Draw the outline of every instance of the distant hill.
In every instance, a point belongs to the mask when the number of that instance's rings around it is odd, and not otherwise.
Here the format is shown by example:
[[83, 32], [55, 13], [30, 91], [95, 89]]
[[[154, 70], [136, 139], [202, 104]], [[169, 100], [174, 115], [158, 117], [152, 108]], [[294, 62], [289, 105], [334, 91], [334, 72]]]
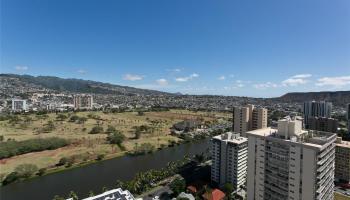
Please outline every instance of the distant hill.
[[23, 91], [28, 87], [32, 92], [32, 88], [37, 88], [46, 89], [58, 92], [83, 93], [108, 94], [121, 95], [150, 95], [171, 94], [167, 93], [153, 90], [141, 89], [125, 86], [116, 85], [112, 84], [80, 79], [67, 79], [51, 76], [33, 76], [27, 75], [5, 74], [0, 74], [0, 83], [4, 85], [10, 89], [13, 87], [13, 91], [17, 91], [18, 86], [21, 86]]
[[344, 105], [348, 103], [350, 103], [350, 91], [333, 91], [335, 92], [327, 91], [324, 91], [320, 92], [298, 92], [288, 93], [276, 99], [285, 102], [299, 102], [315, 100], [321, 100], [330, 101], [332, 102], [336, 105]]
[[[21, 96], [36, 92], [55, 92], [78, 93], [86, 93], [116, 95], [168, 95], [181, 96], [181, 93], [169, 93], [152, 90], [142, 89], [99, 82], [87, 80], [69, 78], [69, 79], [62, 78], [51, 76], [35, 76], [11, 74], [0, 74], [0, 97], [5, 98], [15, 96]], [[330, 92], [324, 91], [326, 92], [297, 92], [289, 93], [277, 98], [267, 98], [264, 100], [270, 100], [291, 103], [298, 103], [311, 100], [324, 100], [333, 102], [336, 105], [343, 106], [347, 103], [350, 103], [350, 91], [340, 91]], [[215, 97], [215, 95], [193, 95], [195, 96], [199, 96], [205, 99]], [[254, 99], [247, 97], [243, 97], [241, 98]]]

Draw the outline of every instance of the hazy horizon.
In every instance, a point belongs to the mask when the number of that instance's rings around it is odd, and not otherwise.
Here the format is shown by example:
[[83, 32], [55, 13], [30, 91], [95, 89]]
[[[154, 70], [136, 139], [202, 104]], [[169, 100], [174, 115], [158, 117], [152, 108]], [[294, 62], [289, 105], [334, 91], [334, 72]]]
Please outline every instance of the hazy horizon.
[[[288, 93], [301, 93], [320, 92], [345, 92], [350, 91], [350, 90], [340, 90], [330, 91], [325, 90], [321, 91], [307, 91], [303, 92], [297, 91], [291, 91], [283, 94], [279, 96], [265, 97], [261, 96], [261, 97], [248, 96], [240, 95], [235, 95], [209, 94], [193, 94], [189, 93], [173, 92], [168, 92], [170, 93], [177, 94], [175, 93], [180, 93], [183, 95], [201, 95], [220, 96], [233, 96], [240, 97], [259, 98], [276, 98], [284, 95]], [[121, 86], [132, 87], [134, 86], [130, 86], [124, 85], [116, 84], [108, 82], [99, 81], [86, 79], [82, 78], [77, 78], [67, 77], [65, 78], [57, 76], [45, 75], [39, 75], [21, 74], [13, 74], [15, 75], [34, 76], [34, 77], [43, 76], [47, 76], [60, 78], [65, 79], [73, 79], [87, 81], [92, 81], [109, 84]], [[149, 89], [163, 92], [167, 92], [165, 91], [155, 89]], [[146, 88], [137, 88], [140, 89], [148, 89]], [[5, 74], [7, 73], [3, 73], [1, 74]], [[6, 74], [10, 74], [12, 73], [8, 73]]]

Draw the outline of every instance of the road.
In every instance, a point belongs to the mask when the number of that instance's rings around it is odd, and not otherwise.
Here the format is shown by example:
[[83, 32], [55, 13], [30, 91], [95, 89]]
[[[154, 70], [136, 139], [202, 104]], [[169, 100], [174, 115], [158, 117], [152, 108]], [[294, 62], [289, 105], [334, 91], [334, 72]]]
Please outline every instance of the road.
[[334, 189], [334, 191], [339, 193], [350, 197], [350, 189], [341, 188], [337, 186], [335, 186]]
[[140, 198], [143, 198], [143, 200], [151, 200], [155, 197], [158, 196], [160, 200], [166, 200], [171, 199], [170, 196], [171, 192], [172, 193], [171, 189], [167, 186], [159, 186], [140, 196]]

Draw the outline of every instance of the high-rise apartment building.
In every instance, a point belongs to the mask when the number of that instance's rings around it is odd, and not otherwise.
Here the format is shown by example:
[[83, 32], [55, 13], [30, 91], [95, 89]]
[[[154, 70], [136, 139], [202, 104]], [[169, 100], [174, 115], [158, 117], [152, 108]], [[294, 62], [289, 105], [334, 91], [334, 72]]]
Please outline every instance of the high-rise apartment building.
[[307, 128], [311, 130], [315, 130], [329, 132], [336, 133], [338, 128], [338, 120], [334, 119], [334, 118], [316, 117], [308, 117], [308, 124], [307, 122], [308, 127]]
[[304, 102], [303, 109], [304, 124], [306, 129], [308, 129], [308, 118], [311, 117], [318, 117], [331, 118], [332, 104], [331, 102], [319, 101], [307, 101], [309, 102]]
[[285, 119], [278, 122], [278, 129], [267, 128], [255, 130], [247, 132], [248, 142], [248, 159], [247, 190], [248, 200], [279, 200], [283, 199], [294, 200], [311, 199], [333, 200], [335, 151], [335, 146], [336, 134], [318, 131], [308, 131], [302, 130], [302, 122], [298, 120]]
[[247, 168], [247, 144], [248, 146], [247, 138], [241, 137], [239, 133], [228, 132], [221, 135], [216, 136], [212, 138], [211, 143], [212, 166], [211, 171], [211, 179], [213, 183], [222, 186], [226, 183], [231, 183], [236, 191], [245, 184], [246, 180]]
[[81, 109], [92, 109], [93, 107], [93, 96], [91, 95], [75, 95], [73, 98], [74, 108], [78, 110]]
[[12, 111], [17, 112], [23, 111], [27, 110], [27, 107], [26, 100], [14, 99], [12, 99]]
[[341, 182], [350, 183], [350, 142], [346, 141], [342, 141], [342, 138], [338, 136], [336, 144], [335, 159], [335, 178], [336, 180]]
[[248, 105], [244, 107], [234, 107], [233, 110], [233, 132], [237, 132], [241, 134], [241, 135], [245, 137], [245, 133], [248, 131], [257, 129], [266, 128], [267, 126], [267, 109], [263, 108], [255, 108], [254, 105]]

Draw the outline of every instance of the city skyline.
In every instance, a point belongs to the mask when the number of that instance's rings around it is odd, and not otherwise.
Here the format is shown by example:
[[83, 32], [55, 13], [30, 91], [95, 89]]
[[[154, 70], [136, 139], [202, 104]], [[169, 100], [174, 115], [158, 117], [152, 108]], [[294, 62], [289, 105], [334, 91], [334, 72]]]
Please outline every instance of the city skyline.
[[53, 1], [49, 2], [29, 1], [24, 2], [4, 0], [2, 4], [2, 24], [1, 73], [7, 73], [56, 76], [66, 78], [78, 78], [148, 89], [189, 94], [203, 94], [260, 97], [277, 97], [289, 92], [305, 92], [350, 90], [350, 47], [349, 2], [343, 1], [307, 1], [279, 2], [275, 1], [259, 2], [235, 2], [225, 1], [214, 3], [209, 1], [147, 2], [136, 2], [108, 1], [98, 4], [87, 1]]

